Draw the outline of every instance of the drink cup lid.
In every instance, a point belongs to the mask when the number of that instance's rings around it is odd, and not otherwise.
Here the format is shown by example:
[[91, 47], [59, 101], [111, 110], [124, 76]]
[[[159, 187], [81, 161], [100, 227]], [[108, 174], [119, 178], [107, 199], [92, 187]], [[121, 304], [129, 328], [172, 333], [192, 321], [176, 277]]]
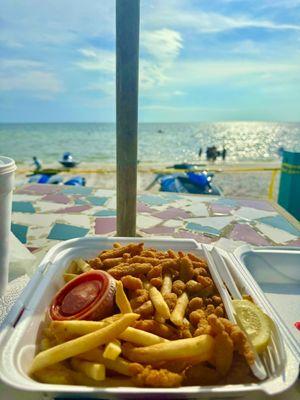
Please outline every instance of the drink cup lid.
[[10, 158], [4, 156], [0, 156], [0, 175], [13, 172], [16, 170], [16, 166], [14, 160]]

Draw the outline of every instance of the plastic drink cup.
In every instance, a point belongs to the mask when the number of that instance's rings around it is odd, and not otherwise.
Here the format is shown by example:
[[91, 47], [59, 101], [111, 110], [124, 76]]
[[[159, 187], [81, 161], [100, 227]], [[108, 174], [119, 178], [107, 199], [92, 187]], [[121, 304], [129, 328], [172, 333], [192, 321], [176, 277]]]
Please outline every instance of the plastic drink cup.
[[9, 240], [11, 225], [12, 194], [14, 183], [14, 174], [16, 167], [14, 160], [8, 157], [0, 156], [0, 296], [4, 295], [5, 290], [8, 282], [9, 256]]

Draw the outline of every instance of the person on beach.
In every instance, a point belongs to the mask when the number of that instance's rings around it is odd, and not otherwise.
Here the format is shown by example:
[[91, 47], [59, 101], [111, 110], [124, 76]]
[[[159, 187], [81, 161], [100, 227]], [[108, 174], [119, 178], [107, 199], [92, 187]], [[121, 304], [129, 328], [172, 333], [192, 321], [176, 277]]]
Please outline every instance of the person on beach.
[[33, 163], [35, 166], [35, 171], [40, 171], [42, 168], [42, 164], [40, 160], [35, 156], [33, 156]]
[[221, 154], [222, 156], [222, 160], [225, 161], [227, 153], [227, 151], [225, 147], [223, 145], [223, 149]]
[[198, 154], [199, 158], [201, 158], [202, 152], [202, 147], [200, 147], [199, 150]]

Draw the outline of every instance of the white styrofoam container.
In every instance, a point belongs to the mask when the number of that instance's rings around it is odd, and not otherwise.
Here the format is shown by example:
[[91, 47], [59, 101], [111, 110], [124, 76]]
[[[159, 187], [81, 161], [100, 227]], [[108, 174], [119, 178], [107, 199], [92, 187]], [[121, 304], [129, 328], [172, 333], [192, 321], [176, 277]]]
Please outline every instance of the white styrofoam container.
[[[277, 371], [276, 375], [262, 382], [246, 384], [211, 386], [189, 386], [165, 389], [157, 388], [119, 387], [102, 387], [94, 388], [82, 386], [43, 384], [35, 381], [28, 376], [27, 372], [35, 353], [41, 324], [45, 317], [45, 312], [57, 290], [64, 284], [62, 274], [72, 259], [80, 257], [91, 258], [97, 255], [101, 250], [111, 247], [114, 242], [126, 243], [143, 241], [147, 246], [165, 250], [170, 248], [174, 250], [190, 251], [203, 257], [201, 247], [195, 240], [167, 239], [115, 238], [91, 237], [89, 238], [75, 239], [63, 242], [53, 247], [42, 261], [37, 271], [4, 322], [0, 335], [0, 379], [5, 383], [15, 388], [30, 391], [49, 392], [75, 398], [150, 398], [158, 398], [162, 396], [169, 398], [188, 398], [236, 396], [248, 393], [261, 392], [271, 395], [279, 393], [291, 387], [297, 378], [299, 370], [299, 364], [294, 354], [288, 345], [285, 345], [286, 357], [283, 361], [284, 367], [281, 371]], [[265, 298], [259, 286], [245, 274], [246, 268], [242, 265], [238, 266], [244, 272], [239, 275], [237, 268], [235, 277], [241, 287], [244, 283], [249, 289], [249, 294], [255, 298], [259, 297], [259, 305], [275, 320], [276, 314]]]

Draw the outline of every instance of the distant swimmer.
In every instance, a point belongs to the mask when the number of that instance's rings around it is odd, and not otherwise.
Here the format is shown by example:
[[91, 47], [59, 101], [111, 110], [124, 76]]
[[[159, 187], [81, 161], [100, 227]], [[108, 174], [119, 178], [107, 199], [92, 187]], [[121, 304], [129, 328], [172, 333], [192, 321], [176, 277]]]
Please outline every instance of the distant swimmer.
[[36, 171], [40, 171], [42, 168], [42, 164], [40, 160], [35, 156], [33, 156], [33, 164], [35, 165], [35, 169]]
[[200, 147], [199, 150], [198, 154], [199, 158], [201, 158], [202, 152], [202, 147]]
[[227, 153], [227, 151], [225, 147], [223, 145], [223, 149], [221, 153], [222, 159], [224, 161], [225, 161]]

